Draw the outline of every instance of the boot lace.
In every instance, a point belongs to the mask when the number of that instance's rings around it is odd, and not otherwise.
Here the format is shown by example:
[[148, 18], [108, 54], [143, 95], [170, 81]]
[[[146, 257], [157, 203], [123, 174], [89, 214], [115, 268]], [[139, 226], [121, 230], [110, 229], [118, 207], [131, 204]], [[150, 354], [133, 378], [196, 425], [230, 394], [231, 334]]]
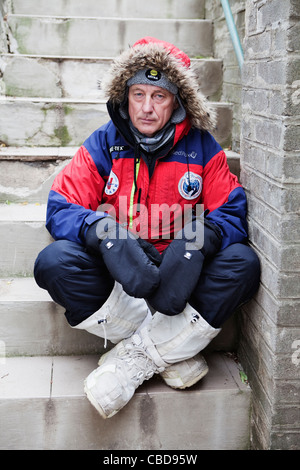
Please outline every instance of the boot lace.
[[150, 355], [148, 355], [145, 349], [141, 339], [138, 335], [134, 335], [131, 339], [131, 341], [125, 344], [123, 348], [119, 351], [116, 358], [119, 362], [123, 370], [125, 365], [126, 374], [135, 382], [139, 385], [141, 385], [145, 379], [146, 380], [150, 379], [154, 374], [162, 372], [164, 368], [156, 366]]

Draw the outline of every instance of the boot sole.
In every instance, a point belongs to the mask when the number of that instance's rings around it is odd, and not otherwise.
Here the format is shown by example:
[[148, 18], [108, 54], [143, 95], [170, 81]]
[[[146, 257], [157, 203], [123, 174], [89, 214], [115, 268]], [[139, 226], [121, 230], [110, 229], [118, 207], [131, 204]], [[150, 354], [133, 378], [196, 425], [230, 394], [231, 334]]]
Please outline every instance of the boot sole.
[[84, 391], [87, 397], [90, 402], [98, 412], [104, 420], [110, 417], [105, 414], [103, 410], [93, 396], [87, 387], [86, 382], [85, 380], [84, 385]]
[[173, 386], [167, 382], [167, 381], [164, 377], [163, 379], [166, 384], [170, 387], [174, 389], [177, 389], [182, 390], [190, 387], [197, 383], [200, 380], [208, 373], [209, 369], [210, 368], [208, 368], [203, 371], [196, 377], [195, 377], [188, 382], [185, 383], [181, 386]]

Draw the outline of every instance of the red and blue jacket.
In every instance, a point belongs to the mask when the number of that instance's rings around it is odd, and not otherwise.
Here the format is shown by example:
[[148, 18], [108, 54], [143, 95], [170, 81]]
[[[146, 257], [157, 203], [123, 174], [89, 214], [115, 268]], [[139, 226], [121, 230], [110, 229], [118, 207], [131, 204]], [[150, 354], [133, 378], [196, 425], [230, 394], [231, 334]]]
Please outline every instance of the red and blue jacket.
[[[107, 214], [111, 214], [121, 223], [155, 245], [161, 253], [174, 237], [178, 220], [183, 220], [184, 208], [195, 209], [200, 203], [207, 214], [206, 219], [220, 229], [222, 236], [221, 250], [230, 244], [247, 241], [246, 206], [246, 195], [236, 176], [230, 172], [225, 153], [210, 133], [191, 128], [188, 118], [183, 123], [177, 124], [173, 142], [167, 152], [156, 159], [154, 167], [150, 170], [148, 162], [128, 140], [124, 138], [112, 120], [95, 131], [83, 144], [70, 162], [55, 179], [50, 192], [48, 202], [46, 226], [55, 240], [66, 239], [85, 245], [85, 233], [89, 226]], [[170, 215], [170, 220], [167, 224], [162, 220]]]

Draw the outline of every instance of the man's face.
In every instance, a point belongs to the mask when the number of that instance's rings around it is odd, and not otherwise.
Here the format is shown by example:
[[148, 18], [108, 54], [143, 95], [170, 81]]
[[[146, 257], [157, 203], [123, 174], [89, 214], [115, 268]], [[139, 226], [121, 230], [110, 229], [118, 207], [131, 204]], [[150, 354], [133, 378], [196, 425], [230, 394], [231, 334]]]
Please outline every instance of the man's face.
[[130, 86], [129, 90], [128, 103], [128, 110], [130, 118], [134, 126], [142, 133], [149, 137], [151, 137], [162, 128], [169, 120], [173, 112], [177, 107], [178, 103], [174, 95], [167, 90], [156, 86], [140, 84]]

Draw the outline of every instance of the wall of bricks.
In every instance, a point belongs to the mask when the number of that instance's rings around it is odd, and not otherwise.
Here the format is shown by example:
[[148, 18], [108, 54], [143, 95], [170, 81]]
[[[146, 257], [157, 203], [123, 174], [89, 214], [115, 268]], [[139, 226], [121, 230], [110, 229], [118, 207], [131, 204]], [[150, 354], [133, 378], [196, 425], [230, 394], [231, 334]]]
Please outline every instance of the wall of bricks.
[[[241, 74], [232, 43], [221, 3], [219, 0], [206, 1], [205, 8], [205, 17], [214, 21], [214, 57], [219, 58], [223, 60], [223, 79], [222, 88], [216, 98], [232, 104], [233, 113], [232, 134], [232, 141], [228, 143], [234, 151], [239, 152], [240, 146], [240, 136], [241, 108], [241, 97], [242, 93]], [[243, 40], [245, 32], [245, 0], [230, 0], [230, 5], [233, 16], [238, 32], [240, 40], [243, 47]]]
[[241, 318], [241, 329], [242, 333], [239, 356], [249, 378], [253, 393], [253, 417], [252, 446], [256, 449], [300, 449], [300, 443], [300, 302], [299, 297], [300, 243], [299, 218], [300, 196], [300, 9], [300, 0], [247, 0], [246, 5], [244, 49], [245, 59], [242, 76], [241, 179], [248, 195], [250, 241], [260, 258], [262, 267], [261, 286], [255, 299], [245, 306]]

